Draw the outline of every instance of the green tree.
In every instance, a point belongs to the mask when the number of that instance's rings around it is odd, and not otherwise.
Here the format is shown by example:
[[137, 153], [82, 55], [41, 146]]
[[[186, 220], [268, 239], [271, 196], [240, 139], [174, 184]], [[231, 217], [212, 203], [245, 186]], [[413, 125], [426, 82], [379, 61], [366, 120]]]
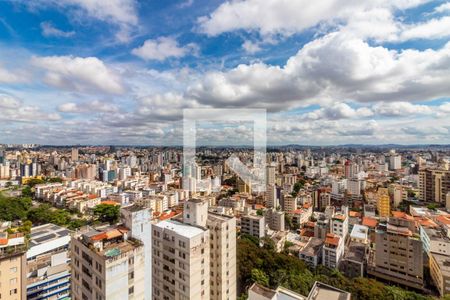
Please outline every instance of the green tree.
[[31, 209], [28, 214], [28, 219], [34, 223], [32, 224], [39, 224], [52, 223], [57, 225], [64, 226], [70, 222], [71, 218], [70, 213], [64, 210], [60, 209], [56, 209], [52, 207], [48, 204], [41, 204], [40, 206]]
[[253, 281], [264, 286], [268, 286], [269, 284], [269, 277], [261, 270], [254, 268], [256, 269], [252, 269], [251, 273], [251, 277]]
[[31, 232], [32, 222], [28, 220], [27, 220], [22, 223], [22, 224], [18, 229], [18, 231], [24, 233], [29, 234]]
[[97, 216], [98, 220], [102, 222], [107, 222], [111, 224], [117, 223], [119, 219], [120, 215], [120, 207], [116, 205], [102, 204], [98, 204], [94, 209], [94, 215]]
[[22, 196], [28, 197], [32, 197], [32, 190], [30, 186], [25, 186], [22, 190]]
[[27, 215], [27, 213], [30, 208], [32, 204], [31, 198], [27, 197], [6, 197], [0, 194], [0, 220], [11, 221], [25, 219]]
[[32, 178], [27, 181], [27, 185], [30, 187], [33, 187], [38, 184], [42, 184], [46, 182], [42, 179], [36, 178]]
[[47, 178], [46, 181], [50, 183], [61, 183], [64, 181], [61, 178], [57, 177], [53, 177], [51, 178]]

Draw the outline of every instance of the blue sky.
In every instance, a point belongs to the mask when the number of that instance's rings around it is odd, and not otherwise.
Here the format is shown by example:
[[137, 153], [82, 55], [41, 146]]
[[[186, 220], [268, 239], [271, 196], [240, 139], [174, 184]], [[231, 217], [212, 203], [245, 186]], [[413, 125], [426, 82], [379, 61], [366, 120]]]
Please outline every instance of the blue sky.
[[[300, 144], [323, 145], [351, 143], [379, 144], [384, 143], [450, 143], [450, 2], [418, 0], [387, 0], [365, 1], [323, 0], [319, 4], [304, 0], [239, 0], [233, 1], [199, 0], [160, 1], [116, 0], [105, 1], [83, 0], [0, 0], [0, 143], [85, 144], [181, 144], [181, 117], [184, 108], [264, 108], [268, 110], [268, 143], [273, 144]], [[251, 129], [231, 124], [227, 127], [205, 128], [199, 132], [204, 140], [222, 144], [232, 144], [251, 139]]]

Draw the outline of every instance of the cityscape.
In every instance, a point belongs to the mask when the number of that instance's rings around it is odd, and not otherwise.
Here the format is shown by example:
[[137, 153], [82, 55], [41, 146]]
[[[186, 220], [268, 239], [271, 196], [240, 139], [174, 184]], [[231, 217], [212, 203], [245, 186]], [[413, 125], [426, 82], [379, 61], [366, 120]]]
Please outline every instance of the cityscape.
[[310, 1], [295, 0], [1, 0], [0, 5], [0, 300], [359, 300], [450, 300], [450, 2], [443, 0]]

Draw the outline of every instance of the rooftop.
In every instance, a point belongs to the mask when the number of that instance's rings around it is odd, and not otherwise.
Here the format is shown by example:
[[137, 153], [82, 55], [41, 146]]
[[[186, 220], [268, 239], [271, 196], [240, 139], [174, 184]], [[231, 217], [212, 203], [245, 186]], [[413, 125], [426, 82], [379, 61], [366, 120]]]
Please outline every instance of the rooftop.
[[307, 243], [300, 251], [300, 253], [307, 255], [314, 255], [318, 253], [321, 249], [324, 243], [324, 241], [323, 240], [319, 238], [311, 237]]
[[49, 223], [43, 225], [31, 228], [30, 238], [29, 242], [30, 248], [42, 244], [47, 243], [65, 236], [70, 236], [70, 232], [68, 229], [54, 224]]
[[314, 284], [313, 288], [312, 288], [308, 297], [308, 300], [350, 300], [351, 296], [351, 294], [342, 290], [336, 288], [317, 281]]
[[392, 211], [392, 213], [393, 217], [402, 219], [410, 221], [413, 221], [414, 219], [414, 217], [404, 212], [400, 211]]
[[355, 224], [350, 235], [352, 237], [350, 238], [363, 239], [367, 239], [368, 237], [368, 232], [369, 228], [367, 226], [363, 225]]
[[359, 262], [363, 263], [365, 259], [367, 246], [364, 244], [352, 241], [351, 240], [345, 250], [345, 255], [344, 257], [345, 259]]
[[372, 228], [376, 228], [378, 224], [378, 220], [374, 218], [370, 217], [363, 217], [362, 224], [368, 227]]
[[326, 235], [325, 244], [328, 248], [331, 245], [336, 247], [338, 246], [340, 241], [340, 237], [337, 235], [330, 233], [329, 233]]
[[447, 277], [450, 277], [450, 258], [449, 256], [435, 253], [430, 253], [430, 254], [439, 266], [439, 268], [442, 274]]
[[178, 234], [187, 238], [191, 238], [204, 233], [205, 229], [187, 224], [185, 224], [181, 222], [173, 220], [165, 220], [153, 225], [160, 228], [167, 229], [171, 230]]

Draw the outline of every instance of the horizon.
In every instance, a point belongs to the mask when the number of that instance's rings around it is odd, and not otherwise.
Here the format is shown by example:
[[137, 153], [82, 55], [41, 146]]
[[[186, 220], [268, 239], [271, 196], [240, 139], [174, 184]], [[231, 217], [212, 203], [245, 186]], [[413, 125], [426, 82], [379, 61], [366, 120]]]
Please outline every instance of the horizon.
[[[66, 0], [4, 0], [0, 5], [0, 138], [11, 143], [68, 144], [181, 144], [183, 110], [199, 108], [267, 109], [268, 143], [276, 145], [293, 143], [321, 145], [358, 143], [367, 144], [385, 144], [394, 141], [401, 144], [450, 144], [450, 6], [441, 0], [354, 2], [334, 0], [319, 5], [303, 0], [280, 1], [244, 0], [240, 1], [200, 0], [142, 1], [138, 0], [104, 1]], [[236, 141], [249, 141], [249, 137], [240, 126], [209, 126], [200, 133], [205, 140], [232, 144]]]

